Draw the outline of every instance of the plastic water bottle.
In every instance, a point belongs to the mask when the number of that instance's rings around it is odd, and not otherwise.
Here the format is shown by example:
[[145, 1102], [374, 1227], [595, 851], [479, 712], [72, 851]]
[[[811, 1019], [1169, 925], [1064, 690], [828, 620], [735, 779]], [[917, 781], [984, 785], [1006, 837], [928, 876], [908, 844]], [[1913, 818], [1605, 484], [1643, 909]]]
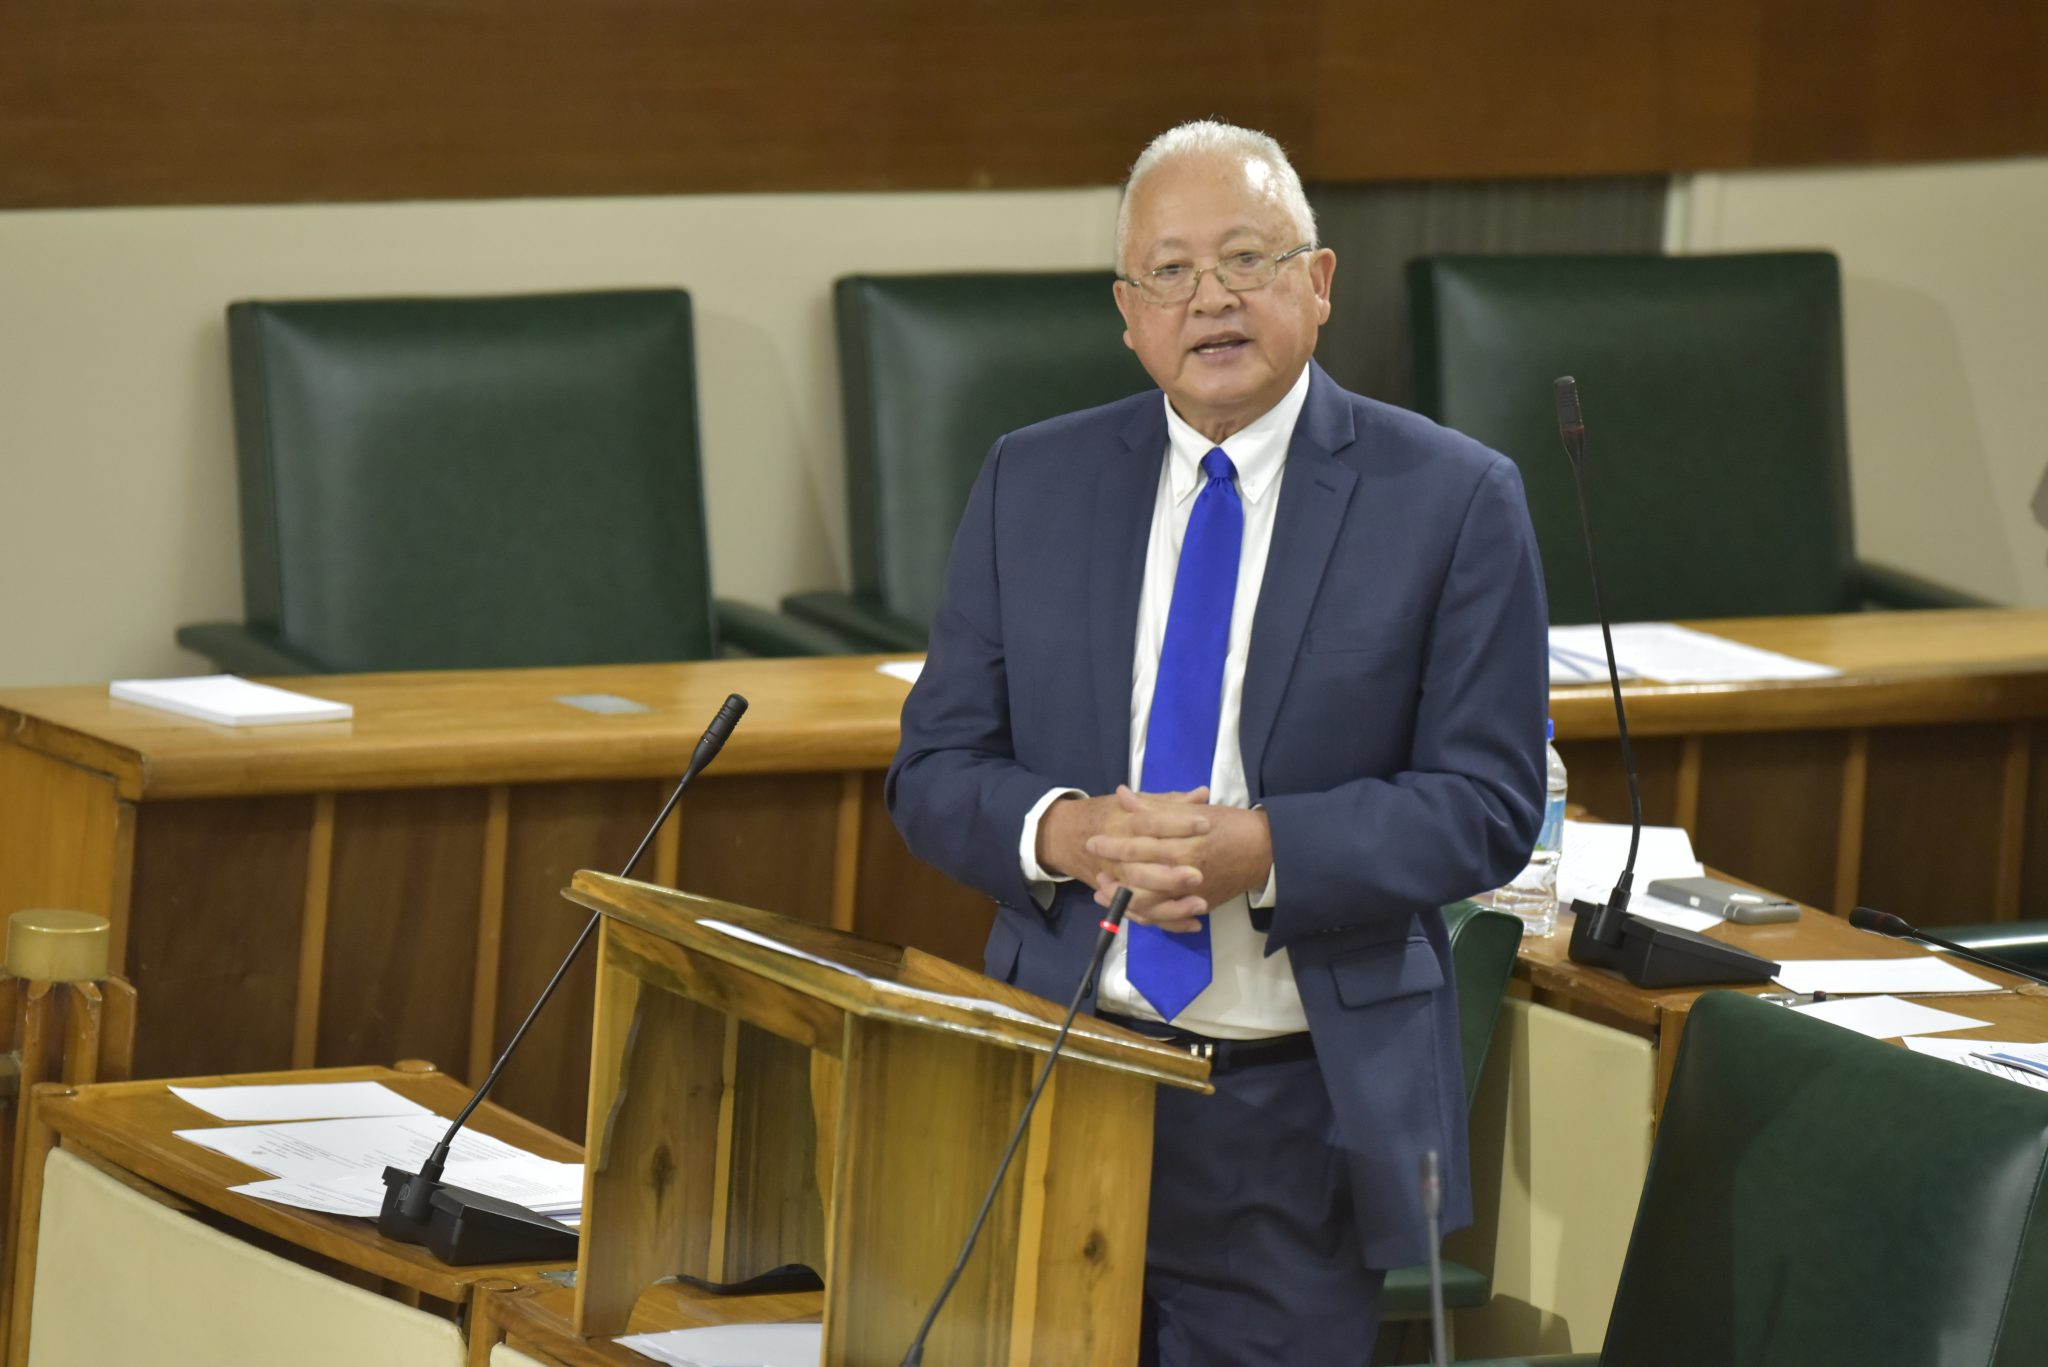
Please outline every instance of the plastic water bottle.
[[1516, 914], [1524, 923], [1530, 936], [1547, 937], [1555, 931], [1558, 907], [1556, 887], [1557, 872], [1562, 849], [1567, 788], [1566, 770], [1554, 746], [1554, 723], [1546, 722], [1547, 795], [1544, 819], [1528, 864], [1512, 882], [1495, 892], [1489, 900], [1494, 907]]

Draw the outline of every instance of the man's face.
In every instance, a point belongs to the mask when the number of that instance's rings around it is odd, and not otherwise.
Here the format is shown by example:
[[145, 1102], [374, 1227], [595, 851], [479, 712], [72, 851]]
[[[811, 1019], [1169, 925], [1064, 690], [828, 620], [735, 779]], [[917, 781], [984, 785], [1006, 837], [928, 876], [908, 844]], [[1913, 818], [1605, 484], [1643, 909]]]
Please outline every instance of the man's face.
[[[1294, 383], [1314, 349], [1319, 327], [1328, 317], [1335, 253], [1321, 249], [1284, 262], [1272, 284], [1239, 295], [1205, 272], [1193, 298], [1179, 304], [1156, 305], [1134, 286], [1119, 282], [1114, 292], [1126, 325], [1124, 339], [1185, 420], [1213, 441], [1220, 441], [1272, 408]], [[1131, 202], [1123, 274], [1136, 279], [1170, 262], [1208, 268], [1228, 252], [1251, 251], [1277, 255], [1300, 245], [1271, 168], [1259, 159], [1192, 157], [1165, 163], [1142, 180]]]

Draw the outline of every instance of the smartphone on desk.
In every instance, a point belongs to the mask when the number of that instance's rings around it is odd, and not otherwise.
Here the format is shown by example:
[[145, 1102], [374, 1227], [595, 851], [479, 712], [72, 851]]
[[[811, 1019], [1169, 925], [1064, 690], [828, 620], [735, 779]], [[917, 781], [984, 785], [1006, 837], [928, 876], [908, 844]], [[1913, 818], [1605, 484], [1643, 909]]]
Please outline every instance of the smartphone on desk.
[[1678, 905], [1720, 916], [1726, 921], [1742, 924], [1762, 924], [1797, 920], [1798, 906], [1791, 901], [1711, 877], [1653, 880], [1646, 889], [1650, 895]]

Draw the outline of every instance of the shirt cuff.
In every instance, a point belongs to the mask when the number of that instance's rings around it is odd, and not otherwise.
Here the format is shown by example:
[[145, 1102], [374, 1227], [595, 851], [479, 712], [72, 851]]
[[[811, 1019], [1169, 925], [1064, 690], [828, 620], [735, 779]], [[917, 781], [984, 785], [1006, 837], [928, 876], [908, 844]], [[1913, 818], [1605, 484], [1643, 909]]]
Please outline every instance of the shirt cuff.
[[1251, 898], [1248, 906], [1252, 909], [1271, 909], [1277, 904], [1277, 861], [1269, 867], [1269, 874], [1263, 889]]
[[1019, 847], [1020, 870], [1034, 900], [1042, 910], [1050, 905], [1055, 883], [1072, 880], [1069, 876], [1050, 873], [1040, 865], [1036, 857], [1037, 837], [1040, 823], [1046, 810], [1056, 801], [1069, 796], [1086, 797], [1084, 790], [1072, 788], [1052, 789], [1042, 796], [1027, 813], [1023, 821]]

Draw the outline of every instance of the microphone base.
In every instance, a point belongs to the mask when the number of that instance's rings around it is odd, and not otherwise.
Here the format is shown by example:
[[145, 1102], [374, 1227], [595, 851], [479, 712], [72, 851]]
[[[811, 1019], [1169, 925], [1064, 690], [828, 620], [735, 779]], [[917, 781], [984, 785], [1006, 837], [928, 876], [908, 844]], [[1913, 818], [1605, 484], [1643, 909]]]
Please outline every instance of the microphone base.
[[[1567, 955], [1572, 961], [1613, 970], [1636, 986], [1651, 988], [1706, 986], [1770, 982], [1780, 964], [1706, 936], [1621, 913], [1599, 916], [1607, 908], [1581, 900], [1572, 903], [1575, 921]], [[1591, 932], [1595, 919], [1606, 919], [1610, 939], [1596, 938]]]
[[577, 1231], [515, 1203], [441, 1182], [434, 1182], [424, 1219], [414, 1220], [402, 1211], [403, 1196], [411, 1184], [425, 1179], [399, 1168], [385, 1169], [386, 1196], [377, 1222], [379, 1232], [390, 1239], [423, 1246], [443, 1263], [454, 1267], [541, 1261], [575, 1262], [580, 1240]]

